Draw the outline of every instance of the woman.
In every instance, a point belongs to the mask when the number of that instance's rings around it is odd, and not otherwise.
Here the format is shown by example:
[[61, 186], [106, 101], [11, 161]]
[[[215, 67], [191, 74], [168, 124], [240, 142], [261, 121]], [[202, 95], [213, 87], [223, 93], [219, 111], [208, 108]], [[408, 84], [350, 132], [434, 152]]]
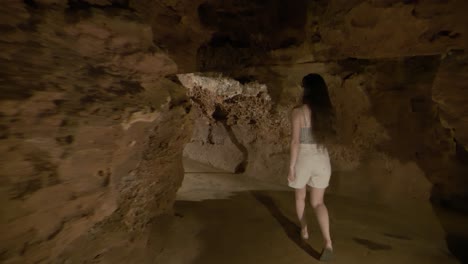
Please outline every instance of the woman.
[[301, 225], [301, 235], [303, 239], [308, 239], [308, 234], [307, 225], [304, 212], [305, 207], [306, 189], [307, 184], [310, 188], [310, 202], [315, 212], [320, 227], [324, 242], [324, 247], [320, 259], [323, 260], [329, 260], [332, 254], [332, 242], [330, 237], [328, 212], [324, 202], [324, 194], [329, 182], [331, 171], [330, 163], [327, 149], [324, 142], [334, 133], [332, 126], [333, 113], [327, 87], [322, 77], [317, 74], [309, 74], [303, 78], [302, 82], [303, 92], [302, 104], [294, 109], [292, 113], [292, 136], [290, 154], [290, 167], [288, 177], [288, 185], [295, 189], [296, 209], [297, 215]]

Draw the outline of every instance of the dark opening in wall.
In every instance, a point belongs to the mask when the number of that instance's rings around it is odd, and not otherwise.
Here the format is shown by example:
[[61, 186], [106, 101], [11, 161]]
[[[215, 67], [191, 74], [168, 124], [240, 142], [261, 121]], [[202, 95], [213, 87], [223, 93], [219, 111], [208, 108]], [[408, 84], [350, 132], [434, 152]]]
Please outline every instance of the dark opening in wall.
[[240, 76], [236, 78], [233, 78], [238, 81], [242, 84], [244, 84], [252, 82], [256, 80], [254, 76], [248, 75], [242, 75], [244, 76]]
[[223, 121], [227, 120], [227, 116], [229, 114], [218, 105], [215, 108], [215, 110], [212, 115], [213, 118], [217, 121]]
[[459, 161], [463, 163], [461, 164], [464, 164], [468, 165], [468, 152], [463, 145], [459, 143], [456, 139], [454, 139], [456, 146], [456, 155]]

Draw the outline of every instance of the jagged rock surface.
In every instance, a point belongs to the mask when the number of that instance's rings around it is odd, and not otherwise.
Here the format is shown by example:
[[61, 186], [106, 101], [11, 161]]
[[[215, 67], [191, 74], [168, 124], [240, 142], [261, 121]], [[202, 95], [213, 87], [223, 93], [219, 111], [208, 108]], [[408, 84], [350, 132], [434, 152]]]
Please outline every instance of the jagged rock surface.
[[[135, 230], [142, 229], [153, 216], [169, 211], [183, 176], [181, 155], [184, 142], [188, 140], [191, 125], [188, 119], [183, 87], [163, 77], [177, 71], [177, 65], [163, 52], [153, 45], [151, 27], [130, 11], [120, 8], [92, 8], [83, 4], [78, 6], [30, 2], [28, 6], [21, 2], [10, 1], [2, 6], [2, 27], [0, 63], [1, 73], [1, 179], [1, 261], [7, 263], [30, 263], [53, 260], [73, 241], [91, 229], [95, 224], [110, 218], [118, 219], [124, 229]], [[180, 130], [172, 131], [176, 125]]]
[[[104, 240], [111, 232], [125, 230], [115, 240], [128, 239], [128, 230], [139, 232], [154, 217], [170, 210], [176, 191], [182, 180], [181, 156], [184, 145], [189, 141], [193, 122], [196, 132], [185, 154], [194, 156], [203, 151], [207, 161], [226, 169], [277, 182], [284, 182], [288, 157], [289, 125], [288, 116], [300, 93], [299, 82], [304, 75], [315, 71], [325, 76], [336, 111], [340, 143], [330, 149], [337, 174], [332, 189], [339, 194], [375, 198], [391, 202], [398, 198], [426, 199], [433, 184], [434, 197], [459, 208], [464, 206], [468, 191], [467, 149], [468, 145], [466, 71], [467, 26], [466, 1], [323, 1], [190, 1], [168, 0], [155, 1], [123, 0], [38, 0], [34, 1], [8, 1], [0, 7], [0, 147], [2, 156], [0, 189], [2, 237], [0, 241], [0, 260], [9, 263], [67, 260], [67, 254], [74, 254], [68, 246], [82, 243], [96, 249], [96, 257], [113, 247]], [[191, 117], [187, 93], [174, 75], [202, 71], [224, 73], [183, 75], [194, 84], [182, 83], [190, 89], [194, 110]], [[82, 256], [81, 263], [95, 256]], [[98, 247], [95, 237], [102, 239]]]

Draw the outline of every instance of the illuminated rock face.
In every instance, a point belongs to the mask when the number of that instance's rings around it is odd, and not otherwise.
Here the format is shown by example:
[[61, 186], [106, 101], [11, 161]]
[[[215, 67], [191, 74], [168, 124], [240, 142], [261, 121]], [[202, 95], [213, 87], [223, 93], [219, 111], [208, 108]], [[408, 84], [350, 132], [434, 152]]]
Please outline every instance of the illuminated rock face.
[[132, 12], [117, 8], [110, 9], [90, 8], [75, 9], [61, 3], [48, 5], [38, 2], [33, 6], [11, 2], [3, 6], [1, 23], [3, 28], [1, 49], [2, 87], [0, 107], [2, 164], [1, 168], [2, 234], [1, 244], [2, 258], [23, 263], [57, 257], [66, 246], [94, 226], [112, 215], [130, 229], [141, 229], [154, 216], [171, 209], [175, 194], [183, 178], [181, 155], [183, 147], [191, 134], [191, 123], [187, 115], [190, 109], [183, 87], [164, 77], [177, 72], [177, 66], [166, 54], [154, 46], [151, 28]]
[[8, 1], [1, 6], [0, 31], [0, 146], [2, 157], [0, 172], [2, 237], [0, 241], [1, 260], [19, 263], [56, 259], [72, 242], [100, 226], [117, 226], [135, 232], [141, 231], [151, 219], [171, 210], [175, 194], [183, 178], [182, 154], [230, 171], [284, 184], [288, 159], [289, 113], [301, 94], [298, 84], [304, 75], [314, 72], [322, 74], [327, 82], [335, 111], [339, 143], [329, 148], [335, 173], [330, 191], [343, 195], [392, 202], [409, 198], [427, 201], [431, 188], [435, 199], [457, 207], [463, 206], [467, 193], [468, 128], [467, 63], [466, 3], [462, 0], [431, 3], [412, 1], [301, 1], [286, 4], [281, 1], [133, 1], [38, 0], [34, 1]]

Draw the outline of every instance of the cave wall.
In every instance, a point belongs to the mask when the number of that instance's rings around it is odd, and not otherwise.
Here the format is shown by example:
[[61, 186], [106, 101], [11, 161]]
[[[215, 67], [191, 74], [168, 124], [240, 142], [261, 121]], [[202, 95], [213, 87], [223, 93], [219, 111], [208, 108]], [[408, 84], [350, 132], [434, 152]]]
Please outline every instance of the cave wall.
[[[187, 114], [190, 109], [183, 87], [164, 77], [177, 71], [177, 65], [162, 51], [154, 45], [151, 27], [131, 10], [121, 6], [94, 6], [78, 1], [10, 1], [2, 4], [0, 53], [1, 83], [0, 113], [1, 131], [1, 221], [0, 258], [2, 263], [33, 263], [53, 260], [73, 241], [90, 230], [97, 223], [111, 219], [125, 230], [141, 230], [152, 217], [170, 210], [183, 176], [181, 157], [183, 145], [191, 133], [191, 120]], [[181, 128], [174, 132], [173, 127]]]
[[[335, 171], [331, 191], [340, 194], [391, 202], [398, 198], [427, 199], [431, 186], [436, 198], [460, 208], [467, 203], [467, 94], [466, 90], [467, 2], [459, 0], [435, 1], [358, 0], [308, 1], [189, 1], [167, 0], [154, 1], [124, 0], [30, 0], [5, 2], [0, 8], [0, 89], [0, 145], [2, 156], [0, 189], [2, 237], [0, 241], [0, 259], [8, 264], [54, 260], [65, 251], [73, 252], [68, 246], [75, 241], [87, 241], [92, 248], [95, 235], [105, 239], [111, 230], [143, 230], [150, 219], [170, 210], [176, 191], [182, 180], [181, 156], [185, 142], [190, 142], [184, 153], [205, 161], [230, 171], [241, 172], [265, 180], [284, 183], [288, 159], [289, 123], [288, 115], [300, 95], [299, 80], [312, 71], [325, 76], [336, 111], [340, 142], [330, 148]], [[95, 249], [98, 255], [112, 246], [104, 243]]]
[[[433, 173], [435, 178], [440, 179], [435, 185], [434, 191], [439, 195], [433, 197], [438, 201], [444, 204], [452, 205], [454, 208], [466, 210], [467, 193], [466, 188], [468, 180], [468, 154], [467, 134], [468, 130], [467, 79], [467, 71], [468, 59], [465, 52], [455, 51], [447, 54], [443, 56], [432, 87], [432, 97], [436, 110], [436, 116], [439, 122], [433, 134], [433, 138], [435, 142], [440, 142], [441, 148], [432, 148], [432, 154], [438, 158], [438, 162], [433, 162], [427, 161], [426, 165]], [[438, 152], [443, 155], [437, 155]]]
[[342, 56], [371, 59], [379, 58], [435, 55], [444, 53], [451, 49], [465, 49], [468, 41], [467, 37], [466, 16], [463, 14], [468, 5], [465, 1], [401, 1], [393, 0], [359, 1], [334, 0], [330, 1], [320, 23], [321, 42], [329, 47], [338, 56]]
[[[231, 19], [241, 17], [243, 13], [254, 13], [263, 6], [261, 2], [253, 2], [241, 10], [229, 8], [232, 3], [213, 5], [204, 22], [219, 22], [211, 39], [198, 53], [199, 71], [222, 69], [226, 79], [246, 85], [255, 81], [266, 85], [271, 101], [265, 109], [268, 113], [268, 118], [256, 113], [261, 106], [251, 98], [241, 95], [234, 100], [220, 101], [216, 92], [211, 91], [212, 103], [224, 112], [242, 147], [248, 150], [246, 174], [284, 184], [288, 159], [289, 124], [286, 117], [300, 96], [299, 82], [304, 75], [313, 72], [321, 73], [329, 84], [330, 95], [336, 111], [339, 143], [330, 148], [335, 175], [331, 190], [339, 194], [390, 202], [412, 199], [427, 200], [431, 194], [435, 200], [439, 199], [459, 208], [463, 207], [468, 191], [466, 155], [467, 144], [462, 143], [466, 133], [466, 88], [464, 72], [466, 57], [464, 50], [467, 46], [466, 27], [468, 20], [460, 10], [466, 9], [466, 2], [460, 1], [430, 2], [410, 1], [315, 1], [307, 4], [307, 19], [279, 27], [274, 42], [285, 45], [266, 45], [270, 33], [259, 26], [250, 31], [248, 24], [262, 24], [265, 18], [241, 21], [237, 28], [231, 26]], [[234, 113], [232, 102], [251, 106], [245, 113]], [[229, 18], [223, 19], [214, 15], [212, 9], [221, 12], [229, 9]], [[202, 115], [216, 124], [217, 120], [209, 115]], [[304, 29], [289, 32], [289, 26]], [[300, 18], [304, 10], [288, 11], [295, 12]], [[288, 37], [295, 35], [295, 41], [288, 42]], [[193, 100], [199, 100], [199, 95], [192, 96]], [[210, 90], [199, 83], [201, 89]]]

